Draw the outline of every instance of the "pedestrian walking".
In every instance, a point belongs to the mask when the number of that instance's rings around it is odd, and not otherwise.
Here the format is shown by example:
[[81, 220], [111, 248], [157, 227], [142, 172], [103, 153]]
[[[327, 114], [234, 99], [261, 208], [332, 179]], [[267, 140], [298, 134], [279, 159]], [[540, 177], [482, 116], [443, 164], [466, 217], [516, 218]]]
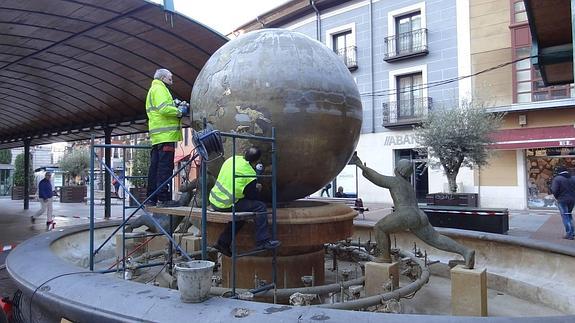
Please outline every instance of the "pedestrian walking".
[[565, 230], [565, 232], [564, 239], [574, 240], [575, 235], [572, 218], [572, 211], [575, 204], [575, 178], [571, 176], [568, 170], [563, 166], [558, 166], [556, 169], [556, 176], [553, 178], [551, 186], [551, 191], [557, 202], [557, 205], [560, 212]]
[[54, 195], [51, 180], [51, 173], [46, 171], [44, 179], [41, 180], [38, 185], [38, 194], [41, 205], [41, 208], [35, 215], [31, 216], [31, 222], [35, 224], [35, 219], [41, 216], [45, 211], [47, 216], [46, 227], [48, 229], [53, 229], [55, 225], [53, 214], [52, 198]]
[[330, 197], [329, 189], [330, 190], [332, 186], [331, 183], [328, 183], [328, 184], [324, 186], [320, 194], [320, 197], [323, 197], [323, 194], [326, 193], [327, 197]]

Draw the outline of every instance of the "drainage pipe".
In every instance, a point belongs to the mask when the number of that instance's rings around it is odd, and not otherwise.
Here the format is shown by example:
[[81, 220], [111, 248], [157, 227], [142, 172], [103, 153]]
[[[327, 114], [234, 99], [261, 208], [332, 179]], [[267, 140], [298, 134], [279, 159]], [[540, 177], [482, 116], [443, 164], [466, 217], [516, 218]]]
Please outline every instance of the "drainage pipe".
[[[343, 284], [344, 289], [354, 285], [360, 285], [364, 283], [364, 276], [344, 282], [340, 283], [342, 284], [336, 283], [332, 284], [309, 287], [278, 289], [276, 290], [275, 294], [277, 298], [287, 299], [293, 294], [297, 292], [307, 294], [314, 294], [323, 295], [334, 292], [339, 292]], [[232, 290], [229, 288], [217, 287], [211, 287], [210, 294], [220, 296]], [[259, 296], [268, 297], [274, 297], [274, 291], [269, 289], [268, 291], [256, 294]], [[237, 293], [247, 292], [250, 290], [244, 289], [236, 289]]]
[[422, 272], [421, 276], [416, 280], [410, 284], [393, 291], [355, 300], [331, 304], [314, 305], [314, 307], [348, 310], [356, 310], [382, 304], [380, 303], [393, 299], [398, 300], [403, 297], [413, 294], [419, 290], [422, 286], [428, 282], [430, 275], [429, 269], [424, 264], [422, 260], [412, 255], [400, 251], [400, 255], [403, 257], [408, 257], [413, 261], [421, 268]]
[[321, 42], [321, 26], [320, 13], [318, 9], [315, 4], [315, 0], [310, 0], [310, 4], [313, 8], [316, 14], [316, 39]]
[[[417, 292], [421, 287], [429, 281], [430, 274], [429, 270], [425, 265], [423, 261], [412, 255], [400, 250], [400, 256], [409, 258], [417, 264], [421, 268], [422, 274], [418, 279], [411, 283], [394, 291], [355, 300], [332, 304], [312, 305], [315, 307], [351, 310], [356, 310], [378, 305], [385, 301], [402, 298]], [[324, 295], [333, 292], [339, 292], [343, 288], [364, 283], [365, 276], [356, 279], [347, 281], [340, 284], [339, 283], [319, 286], [299, 288], [279, 289], [275, 290], [275, 297], [280, 298], [287, 298], [297, 292], [308, 294], [313, 294]], [[216, 287], [211, 287], [210, 294], [220, 296], [232, 290], [228, 288]], [[257, 295], [265, 297], [274, 297], [274, 291], [270, 290]], [[239, 293], [247, 292], [247, 289], [235, 289]], [[370, 259], [373, 259], [373, 256], [369, 255]]]
[[369, 26], [370, 34], [369, 38], [370, 58], [370, 87], [371, 91], [370, 96], [371, 98], [370, 103], [371, 101], [372, 127], [372, 133], [376, 133], [375, 112], [375, 107], [374, 72], [374, 50], [373, 46], [374, 40], [373, 17], [373, 4], [372, 0], [369, 0]]

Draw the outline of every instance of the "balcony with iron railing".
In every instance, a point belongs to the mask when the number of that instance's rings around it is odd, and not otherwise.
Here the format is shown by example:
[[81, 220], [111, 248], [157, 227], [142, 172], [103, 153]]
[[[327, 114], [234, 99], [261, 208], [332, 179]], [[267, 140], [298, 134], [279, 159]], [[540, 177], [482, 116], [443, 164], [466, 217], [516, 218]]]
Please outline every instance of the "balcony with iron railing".
[[421, 29], [407, 32], [385, 38], [385, 45], [386, 50], [384, 58], [385, 62], [391, 62], [412, 57], [427, 55], [428, 54], [427, 33], [426, 27]]
[[420, 98], [416, 98], [412, 99], [386, 103], [383, 103], [383, 126], [387, 128], [405, 128], [422, 123], [428, 115], [428, 111], [432, 108], [432, 99], [429, 97], [424, 97]]
[[350, 71], [354, 71], [358, 68], [357, 61], [357, 47], [355, 46], [348, 46], [350, 47], [343, 48], [336, 50], [334, 50], [336, 54], [342, 58], [344, 63], [348, 68]]

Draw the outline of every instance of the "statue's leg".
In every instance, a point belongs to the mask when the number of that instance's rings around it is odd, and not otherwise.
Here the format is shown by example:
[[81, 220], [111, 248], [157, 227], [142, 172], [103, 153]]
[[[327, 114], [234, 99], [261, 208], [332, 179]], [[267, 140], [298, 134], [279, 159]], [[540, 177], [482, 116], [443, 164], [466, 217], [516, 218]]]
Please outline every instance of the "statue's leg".
[[145, 225], [149, 227], [148, 224], [151, 223], [151, 219], [150, 221], [148, 214], [144, 214], [132, 220], [127, 224], [126, 223], [125, 230], [127, 232], [131, 232], [135, 229]]
[[377, 245], [376, 250], [376, 262], [384, 262], [389, 263], [392, 261], [391, 256], [391, 243], [389, 233], [407, 229], [406, 225], [402, 218], [396, 213], [394, 212], [378, 221], [374, 228], [376, 241]]
[[474, 267], [475, 255], [475, 250], [469, 248], [455, 241], [450, 238], [440, 234], [428, 223], [428, 224], [419, 228], [411, 230], [416, 236], [431, 246], [441, 250], [456, 253], [464, 257], [465, 263], [466, 268], [472, 269]]

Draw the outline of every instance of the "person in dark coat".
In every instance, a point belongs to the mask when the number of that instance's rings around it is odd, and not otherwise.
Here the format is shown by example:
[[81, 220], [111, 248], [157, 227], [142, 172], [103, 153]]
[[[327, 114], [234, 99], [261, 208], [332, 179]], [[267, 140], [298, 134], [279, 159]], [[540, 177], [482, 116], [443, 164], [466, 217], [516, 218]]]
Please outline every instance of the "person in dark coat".
[[344, 193], [344, 188], [341, 186], [339, 186], [336, 193], [335, 192], [334, 197], [339, 198], [346, 198], [347, 196], [348, 195]]
[[575, 235], [572, 219], [572, 211], [575, 204], [575, 178], [571, 176], [568, 170], [562, 166], [558, 166], [556, 169], [556, 175], [553, 179], [551, 186], [551, 190], [557, 202], [557, 205], [560, 212], [566, 233], [564, 237], [566, 239], [573, 240]]
[[54, 195], [52, 186], [51, 181], [51, 175], [50, 171], [45, 173], [45, 178], [40, 181], [38, 187], [38, 196], [41, 204], [41, 208], [35, 215], [31, 216], [31, 222], [34, 223], [36, 218], [40, 217], [45, 211], [47, 214], [47, 218], [46, 225], [47, 229], [51, 229], [55, 226], [52, 203], [52, 198]]

